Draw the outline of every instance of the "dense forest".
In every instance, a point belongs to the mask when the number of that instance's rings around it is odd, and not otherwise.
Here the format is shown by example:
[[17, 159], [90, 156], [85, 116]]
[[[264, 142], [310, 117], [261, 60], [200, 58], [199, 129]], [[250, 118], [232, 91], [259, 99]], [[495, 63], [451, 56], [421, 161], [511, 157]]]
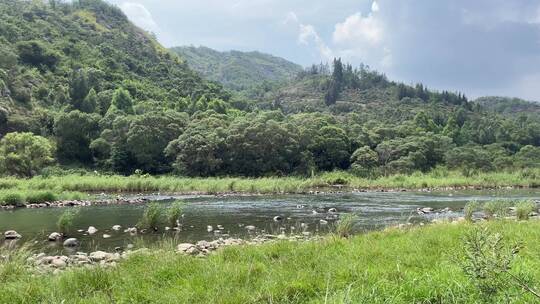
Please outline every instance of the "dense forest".
[[[540, 115], [509, 110], [494, 110], [483, 102], [470, 102], [464, 94], [430, 90], [421, 84], [411, 85], [389, 81], [386, 76], [365, 66], [355, 68], [336, 59], [330, 64], [315, 65], [301, 71], [286, 83], [269, 83], [242, 73], [237, 92], [255, 86], [248, 96], [225, 88], [220, 84], [203, 78], [189, 67], [198, 65], [160, 46], [152, 36], [131, 24], [119, 9], [99, 0], [81, 0], [72, 2], [7, 0], [0, 2], [0, 133], [0, 163], [3, 174], [26, 176], [56, 171], [58, 167], [72, 167], [128, 174], [139, 172], [155, 174], [171, 173], [189, 176], [224, 176], [310, 175], [320, 171], [347, 170], [362, 176], [428, 171], [438, 166], [470, 172], [534, 167], [540, 165]], [[253, 70], [259, 76], [257, 65], [240, 63], [221, 66], [226, 70]], [[234, 79], [224, 85], [234, 89]]]

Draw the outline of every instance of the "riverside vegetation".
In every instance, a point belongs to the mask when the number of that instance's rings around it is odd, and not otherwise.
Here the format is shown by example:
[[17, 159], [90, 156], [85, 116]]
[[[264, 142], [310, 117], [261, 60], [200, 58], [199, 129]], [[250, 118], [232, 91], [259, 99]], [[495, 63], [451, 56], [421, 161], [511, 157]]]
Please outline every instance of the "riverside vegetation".
[[363, 178], [347, 172], [330, 172], [311, 177], [282, 177], [248, 178], [223, 177], [219, 178], [193, 178], [170, 176], [131, 175], [133, 176], [105, 175], [90, 173], [47, 176], [38, 176], [28, 179], [10, 177], [0, 178], [0, 205], [23, 206], [28, 203], [39, 203], [63, 200], [73, 200], [94, 199], [95, 195], [87, 194], [100, 192], [111, 193], [141, 193], [160, 192], [164, 194], [256, 194], [307, 193], [319, 191], [365, 191], [369, 190], [392, 191], [415, 190], [490, 189], [523, 188], [537, 188], [540, 184], [540, 171], [536, 169], [523, 170], [511, 172], [489, 172], [466, 175], [459, 171], [450, 171], [440, 168], [427, 173], [417, 172], [410, 175], [400, 174], [375, 178]]

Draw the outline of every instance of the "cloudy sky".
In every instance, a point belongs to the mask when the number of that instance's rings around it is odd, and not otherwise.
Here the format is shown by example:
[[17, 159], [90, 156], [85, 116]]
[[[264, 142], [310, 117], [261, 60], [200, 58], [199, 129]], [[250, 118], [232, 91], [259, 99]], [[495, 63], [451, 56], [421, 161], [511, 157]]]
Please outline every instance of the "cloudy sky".
[[154, 33], [165, 46], [190, 45], [202, 45], [221, 50], [236, 49], [246, 51], [257, 50], [283, 57], [304, 66], [338, 57], [356, 65], [363, 62], [397, 80], [409, 83], [422, 82], [433, 88], [459, 90], [472, 97], [484, 95], [507, 95], [540, 101], [540, 0], [375, 0], [206, 0], [107, 0], [119, 6], [134, 23]]

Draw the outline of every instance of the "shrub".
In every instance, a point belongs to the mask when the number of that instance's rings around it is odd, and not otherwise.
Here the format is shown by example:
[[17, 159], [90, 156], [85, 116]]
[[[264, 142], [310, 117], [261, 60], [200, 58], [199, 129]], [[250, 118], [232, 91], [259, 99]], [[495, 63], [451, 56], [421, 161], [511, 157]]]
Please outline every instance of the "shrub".
[[57, 227], [60, 233], [64, 236], [66, 236], [73, 227], [74, 221], [78, 214], [78, 210], [74, 209], [67, 209], [62, 213], [57, 222]]
[[7, 193], [2, 197], [1, 201], [3, 205], [21, 206], [24, 205], [24, 199], [22, 195], [18, 193]]
[[152, 229], [157, 231], [162, 223], [163, 217], [163, 210], [161, 206], [157, 203], [151, 203], [147, 205], [147, 206], [143, 214], [141, 219], [137, 225], [141, 229]]
[[30, 203], [37, 204], [35, 203], [53, 202], [58, 200], [57, 196], [52, 192], [50, 191], [44, 191], [40, 192], [34, 192], [27, 195], [27, 202]]
[[505, 291], [509, 286], [509, 272], [516, 254], [519, 252], [519, 247], [513, 247], [506, 245], [503, 241], [503, 236], [498, 233], [494, 234], [489, 232], [486, 228], [474, 228], [463, 237], [463, 244], [464, 251], [460, 260], [461, 267], [467, 276], [479, 290], [484, 298], [487, 302], [500, 293]]
[[537, 209], [537, 204], [531, 201], [521, 201], [516, 204], [516, 216], [518, 220], [528, 220], [531, 213]]
[[184, 206], [184, 202], [180, 201], [176, 201], [169, 207], [166, 213], [167, 221], [171, 227], [174, 227], [178, 225], [179, 221], [182, 216], [183, 206]]
[[335, 228], [335, 234], [341, 237], [348, 237], [352, 235], [353, 233], [354, 225], [357, 219], [357, 216], [352, 214], [347, 214], [336, 223]]

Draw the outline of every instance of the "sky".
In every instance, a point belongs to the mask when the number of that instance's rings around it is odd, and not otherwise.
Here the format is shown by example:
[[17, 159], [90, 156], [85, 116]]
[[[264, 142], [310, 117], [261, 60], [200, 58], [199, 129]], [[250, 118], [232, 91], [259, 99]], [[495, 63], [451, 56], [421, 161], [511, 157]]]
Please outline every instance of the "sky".
[[256, 50], [282, 57], [305, 66], [315, 63], [326, 62], [337, 56], [354, 65], [363, 63], [385, 74], [391, 79], [411, 84], [421, 82], [434, 89], [460, 91], [473, 98], [488, 95], [502, 95], [540, 101], [540, 0], [333, 0], [107, 0], [120, 7], [133, 23], [156, 34], [159, 41], [167, 47], [186, 45], [205, 46], [222, 51], [232, 50], [251, 51]]

